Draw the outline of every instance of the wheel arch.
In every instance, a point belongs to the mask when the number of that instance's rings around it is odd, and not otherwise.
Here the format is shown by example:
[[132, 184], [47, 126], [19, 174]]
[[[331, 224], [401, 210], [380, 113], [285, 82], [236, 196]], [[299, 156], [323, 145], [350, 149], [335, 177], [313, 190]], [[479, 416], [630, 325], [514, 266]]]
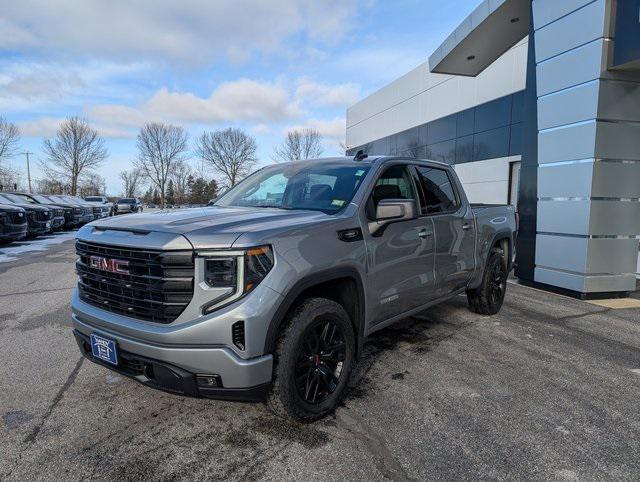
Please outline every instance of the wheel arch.
[[492, 249], [497, 248], [501, 249], [505, 253], [505, 257], [507, 272], [510, 272], [513, 266], [513, 241], [512, 237], [511, 232], [507, 231], [502, 231], [495, 233], [491, 242], [489, 245], [489, 250], [486, 255], [487, 262]]
[[285, 295], [269, 325], [264, 347], [264, 353], [272, 353], [274, 349], [279, 334], [288, 313], [305, 299], [316, 296], [333, 300], [345, 308], [352, 322], [356, 339], [356, 358], [360, 355], [364, 340], [365, 318], [365, 294], [363, 281], [359, 273], [355, 268], [342, 267], [327, 270], [311, 274], [298, 281]]

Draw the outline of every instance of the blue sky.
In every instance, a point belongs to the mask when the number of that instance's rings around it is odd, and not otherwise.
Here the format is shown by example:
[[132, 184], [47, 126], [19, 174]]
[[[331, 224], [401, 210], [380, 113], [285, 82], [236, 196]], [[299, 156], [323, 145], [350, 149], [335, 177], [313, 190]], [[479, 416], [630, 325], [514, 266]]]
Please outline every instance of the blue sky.
[[[120, 194], [119, 172], [129, 168], [136, 155], [135, 137], [140, 127], [147, 121], [161, 121], [184, 126], [192, 140], [203, 131], [233, 126], [242, 128], [257, 138], [260, 164], [270, 163], [273, 150], [290, 128], [311, 126], [324, 134], [324, 155], [341, 153], [339, 143], [344, 139], [345, 108], [421, 63], [479, 2], [479, 0], [270, 0], [128, 1], [122, 0], [25, 0], [4, 3], [0, 26], [0, 114], [19, 125], [22, 133], [21, 147], [35, 153], [35, 164], [43, 158], [42, 139], [53, 136], [60, 121], [73, 114], [86, 118], [104, 137], [111, 156], [98, 172], [106, 178], [108, 194]], [[23, 168], [23, 157], [11, 159], [12, 167]], [[33, 177], [43, 175], [36, 166]]]

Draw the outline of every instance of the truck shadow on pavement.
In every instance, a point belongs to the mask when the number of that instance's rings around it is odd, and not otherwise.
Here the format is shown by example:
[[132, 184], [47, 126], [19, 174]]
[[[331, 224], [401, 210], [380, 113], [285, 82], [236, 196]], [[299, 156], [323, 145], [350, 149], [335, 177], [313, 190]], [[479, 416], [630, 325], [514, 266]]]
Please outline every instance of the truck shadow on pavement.
[[[353, 370], [351, 376], [342, 406], [347, 405], [350, 400], [365, 398], [380, 381], [371, 379], [369, 372], [379, 359], [387, 354], [398, 350], [411, 356], [419, 356], [432, 350], [443, 341], [454, 336], [456, 332], [469, 325], [469, 321], [454, 322], [455, 317], [450, 316], [456, 311], [467, 308], [466, 298], [457, 297], [450, 301], [398, 322], [369, 336], [366, 341], [361, 356]], [[408, 372], [404, 371], [391, 374], [392, 380], [401, 380]]]

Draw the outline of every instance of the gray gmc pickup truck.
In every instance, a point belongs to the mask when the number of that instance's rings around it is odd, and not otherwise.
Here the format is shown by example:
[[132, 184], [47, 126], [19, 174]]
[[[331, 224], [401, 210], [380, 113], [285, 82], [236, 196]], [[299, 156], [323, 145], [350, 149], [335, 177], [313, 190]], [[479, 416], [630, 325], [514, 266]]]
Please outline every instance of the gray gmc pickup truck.
[[96, 221], [79, 230], [76, 242], [78, 283], [72, 301], [74, 335], [82, 353], [91, 360], [152, 387], [183, 395], [248, 400], [264, 399], [276, 414], [302, 421], [316, 420], [335, 408], [368, 334], [466, 291], [471, 310], [488, 316], [500, 310], [513, 257], [515, 214], [512, 206], [470, 205], [454, 170], [447, 164], [396, 157], [359, 156], [335, 158], [272, 165], [259, 170], [220, 197], [212, 207], [141, 214]]

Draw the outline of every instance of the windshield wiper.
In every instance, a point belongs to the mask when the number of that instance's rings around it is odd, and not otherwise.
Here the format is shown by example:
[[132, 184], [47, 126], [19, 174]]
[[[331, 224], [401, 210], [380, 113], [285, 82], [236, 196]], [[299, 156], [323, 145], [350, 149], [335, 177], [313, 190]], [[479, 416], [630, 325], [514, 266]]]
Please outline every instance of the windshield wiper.
[[267, 204], [254, 204], [256, 205], [251, 205], [248, 207], [263, 208], [273, 208], [286, 210], [290, 210], [294, 209], [294, 208], [286, 206], [282, 206]]

